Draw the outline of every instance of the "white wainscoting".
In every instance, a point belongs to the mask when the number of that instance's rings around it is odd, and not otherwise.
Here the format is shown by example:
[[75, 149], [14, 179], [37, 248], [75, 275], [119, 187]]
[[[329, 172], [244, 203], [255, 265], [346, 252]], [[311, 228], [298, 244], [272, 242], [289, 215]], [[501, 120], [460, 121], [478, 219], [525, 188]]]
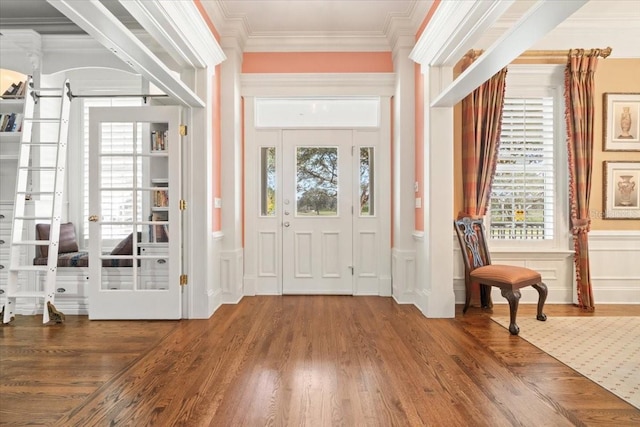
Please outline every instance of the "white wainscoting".
[[[572, 303], [573, 279], [573, 252], [568, 250], [553, 250], [545, 251], [541, 250], [529, 251], [508, 251], [501, 249], [491, 251], [492, 263], [528, 267], [540, 272], [543, 282], [548, 286], [548, 294], [546, 303], [555, 304], [567, 304]], [[463, 304], [465, 295], [464, 270], [464, 264], [457, 239], [454, 235], [455, 242], [454, 247], [454, 289], [456, 304]], [[537, 291], [531, 287], [521, 289], [521, 303], [537, 303], [538, 297]], [[508, 304], [502, 296], [499, 289], [492, 288], [492, 299], [494, 304]]]
[[[415, 249], [411, 250], [393, 248], [392, 253], [392, 296], [399, 304], [416, 304], [417, 277], [423, 277], [418, 274], [419, 267], [416, 261], [418, 255]], [[413, 234], [415, 240], [422, 242], [423, 238], [423, 233], [417, 232]], [[416, 247], [422, 247], [422, 245], [416, 245]]]
[[598, 230], [589, 232], [589, 240], [591, 275], [595, 304], [623, 304], [640, 304], [640, 231], [609, 231]]
[[[640, 304], [640, 231], [598, 231], [589, 232], [591, 277], [596, 306], [600, 304]], [[551, 251], [509, 252], [498, 250], [492, 250], [492, 262], [533, 268], [541, 273], [543, 280], [547, 285], [549, 292], [546, 304], [574, 304], [574, 295], [575, 279], [573, 255], [572, 251]], [[454, 290], [456, 297], [456, 303], [464, 303], [465, 288], [464, 281], [464, 265], [456, 238], [454, 249]], [[520, 303], [536, 303], [538, 293], [532, 288], [523, 288]], [[495, 304], [507, 303], [498, 290], [492, 289], [492, 299]]]
[[222, 289], [222, 302], [230, 304], [238, 303], [243, 298], [243, 248], [234, 250], [224, 251], [220, 251], [220, 281]]

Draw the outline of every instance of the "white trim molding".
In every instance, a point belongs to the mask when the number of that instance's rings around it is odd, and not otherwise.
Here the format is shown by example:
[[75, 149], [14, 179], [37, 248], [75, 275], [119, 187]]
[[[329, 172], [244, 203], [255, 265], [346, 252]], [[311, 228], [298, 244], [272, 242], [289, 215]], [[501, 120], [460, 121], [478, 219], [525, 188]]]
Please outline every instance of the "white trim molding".
[[467, 1], [463, 2], [445, 1], [439, 5], [424, 32], [423, 32], [410, 55], [411, 59], [424, 66], [428, 65], [439, 66], [444, 65], [453, 66], [467, 50], [471, 49], [478, 38], [495, 23], [500, 16], [510, 7], [514, 0], [484, 0], [482, 1]]
[[478, 87], [505, 66], [511, 62], [587, 2], [589, 0], [576, 0], [569, 2], [550, 0], [540, 0], [529, 9], [520, 20], [491, 46], [447, 87], [437, 97], [433, 98], [432, 107], [449, 107], [453, 106]]
[[193, 2], [159, 0], [155, 1], [141, 0], [120, 0], [121, 3], [171, 56], [175, 60], [183, 67], [199, 68], [212, 67], [224, 61], [226, 57], [197, 8]]
[[243, 249], [235, 249], [237, 250], [220, 251], [220, 282], [222, 289], [222, 303], [236, 304], [243, 298]]
[[393, 248], [392, 253], [392, 295], [398, 304], [415, 304], [416, 265], [416, 250], [401, 250]]
[[[596, 305], [601, 304], [640, 304], [640, 265], [637, 261], [640, 257], [640, 231], [610, 231], [598, 230], [589, 232], [591, 278]], [[520, 251], [491, 249], [492, 262], [496, 263], [528, 267], [540, 272], [549, 290], [546, 304], [572, 304], [574, 289], [574, 260], [572, 250], [536, 250]], [[457, 239], [454, 235], [454, 288], [456, 304], [463, 304], [465, 294], [464, 267]], [[537, 302], [538, 294], [534, 289], [523, 288], [520, 303], [533, 304]], [[499, 291], [494, 289], [492, 293], [493, 304], [506, 304]]]
[[279, 97], [294, 96], [361, 96], [368, 95], [393, 96], [395, 85], [395, 73], [354, 73], [344, 74], [322, 73], [310, 73], [300, 74], [296, 73], [286, 74], [275, 73], [267, 74], [255, 73], [257, 74], [241, 74], [241, 96], [275, 96]]

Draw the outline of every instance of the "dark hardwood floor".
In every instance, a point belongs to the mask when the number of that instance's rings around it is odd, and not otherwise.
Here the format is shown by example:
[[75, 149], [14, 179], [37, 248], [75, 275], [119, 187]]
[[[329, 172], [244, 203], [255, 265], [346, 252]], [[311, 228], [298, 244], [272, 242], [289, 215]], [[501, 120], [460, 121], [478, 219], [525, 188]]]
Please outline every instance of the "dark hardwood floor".
[[[640, 411], [490, 320], [491, 312], [472, 307], [463, 317], [459, 306], [455, 319], [425, 319], [414, 306], [396, 304], [391, 298], [357, 297], [286, 296], [282, 297], [246, 297], [237, 305], [223, 305], [210, 319], [173, 321], [90, 321], [84, 316], [67, 316], [66, 324], [42, 326], [40, 316], [19, 316], [9, 325], [0, 328], [0, 425], [121, 426], [300, 426], [487, 426], [640, 425]], [[544, 311], [550, 316], [588, 315], [593, 316], [640, 315], [640, 306], [598, 306], [595, 313], [585, 313], [572, 306], [548, 305]], [[519, 316], [535, 316], [535, 305], [520, 305]], [[507, 305], [495, 305], [493, 313], [508, 316]]]

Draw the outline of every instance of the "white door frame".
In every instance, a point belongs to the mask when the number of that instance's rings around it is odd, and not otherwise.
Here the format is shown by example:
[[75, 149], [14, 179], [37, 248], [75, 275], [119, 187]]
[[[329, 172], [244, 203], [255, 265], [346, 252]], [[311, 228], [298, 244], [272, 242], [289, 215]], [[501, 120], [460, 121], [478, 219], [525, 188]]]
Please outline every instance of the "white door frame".
[[[90, 319], [180, 319], [182, 315], [182, 288], [180, 281], [182, 266], [182, 216], [179, 202], [182, 197], [181, 154], [182, 144], [179, 129], [181, 108], [172, 106], [155, 106], [151, 107], [96, 107], [90, 109], [90, 139], [92, 146], [90, 150], [90, 180], [91, 184], [89, 212], [96, 217], [89, 225], [90, 237], [89, 242], [89, 296], [90, 300], [89, 315]], [[100, 123], [159, 123], [168, 125], [167, 138], [157, 153], [149, 153], [147, 148], [137, 155], [144, 159], [166, 159], [166, 163], [157, 174], [162, 177], [158, 182], [144, 181], [131, 187], [132, 194], [140, 191], [144, 212], [140, 213], [141, 220], [135, 218], [130, 222], [143, 228], [134, 228], [134, 236], [147, 228], [154, 231], [154, 240], [149, 239], [145, 246], [133, 239], [131, 255], [124, 255], [132, 262], [133, 267], [118, 267], [102, 268], [103, 249], [100, 231], [102, 219], [99, 180], [100, 151], [94, 149], [99, 146], [101, 140]], [[159, 206], [167, 212], [170, 226], [168, 231], [161, 225], [146, 219], [147, 213], [153, 211], [152, 206]], [[161, 193], [165, 187], [169, 198], [154, 202], [150, 200], [153, 195]], [[150, 129], [145, 129], [140, 141], [147, 147], [151, 139]], [[120, 288], [120, 282], [130, 280], [138, 284], [134, 287]], [[166, 239], [156, 240], [155, 232], [168, 234]], [[108, 289], [103, 286], [103, 271], [109, 282]], [[154, 167], [150, 164], [145, 167], [149, 170], [148, 180]], [[144, 280], [149, 286], [140, 287]], [[164, 283], [157, 287], [158, 282]]]
[[[260, 196], [259, 175], [260, 165], [259, 152], [262, 147], [277, 146], [282, 139], [282, 129], [260, 129], [255, 126], [254, 96], [276, 96], [279, 91], [282, 96], [291, 96], [292, 88], [303, 95], [310, 96], [309, 91], [315, 89], [315, 95], [352, 96], [380, 96], [380, 124], [378, 128], [353, 128], [355, 147], [374, 147], [377, 153], [376, 188], [377, 207], [375, 216], [365, 217], [354, 215], [353, 229], [354, 295], [372, 295], [391, 296], [391, 290], [391, 96], [393, 92], [393, 78], [386, 74], [380, 76], [380, 85], [373, 89], [370, 80], [365, 80], [365, 84], [358, 86], [355, 75], [347, 78], [355, 86], [349, 89], [340, 87], [337, 94], [334, 88], [309, 85], [306, 77], [302, 79], [307, 86], [298, 88], [295, 83], [295, 76], [290, 77], [294, 82], [285, 83], [280, 80], [261, 77], [272, 82], [265, 87], [257, 88], [255, 76], [247, 78], [251, 83], [244, 88], [245, 146], [244, 247], [244, 295], [269, 294], [282, 294], [282, 259], [282, 218], [277, 215], [273, 217], [260, 216]], [[277, 195], [277, 205], [282, 207], [281, 195]], [[281, 90], [274, 91], [274, 86], [281, 86]]]

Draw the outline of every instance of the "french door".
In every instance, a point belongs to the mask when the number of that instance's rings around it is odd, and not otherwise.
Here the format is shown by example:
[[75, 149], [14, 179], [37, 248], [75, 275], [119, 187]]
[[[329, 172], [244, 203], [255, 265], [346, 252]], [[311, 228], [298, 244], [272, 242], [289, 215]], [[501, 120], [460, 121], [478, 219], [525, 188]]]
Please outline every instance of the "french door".
[[281, 199], [282, 241], [282, 290], [284, 294], [353, 294], [352, 232], [353, 222], [353, 191], [352, 130], [282, 130], [282, 195]]
[[180, 110], [175, 107], [124, 107], [120, 108], [90, 108], [90, 135], [89, 258], [90, 283], [89, 288], [89, 318], [95, 319], [181, 319], [181, 291], [180, 280], [182, 264], [181, 243], [181, 149], [179, 128]]

